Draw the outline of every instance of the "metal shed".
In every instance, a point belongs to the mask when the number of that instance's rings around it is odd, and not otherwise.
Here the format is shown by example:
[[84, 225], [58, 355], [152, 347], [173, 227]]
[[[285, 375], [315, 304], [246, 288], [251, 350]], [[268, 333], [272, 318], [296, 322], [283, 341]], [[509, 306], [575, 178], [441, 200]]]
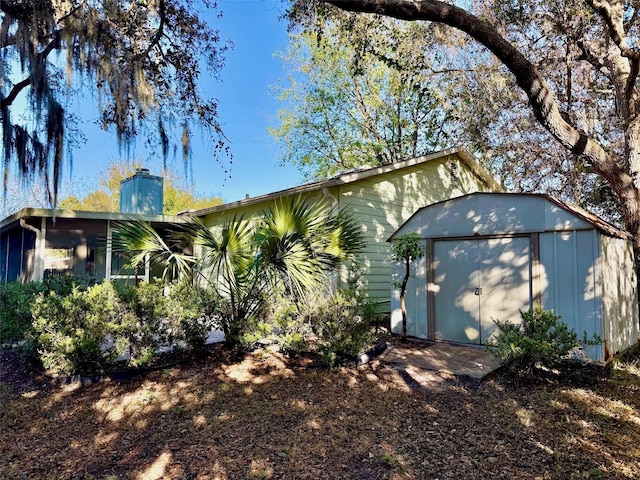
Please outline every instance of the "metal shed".
[[[585, 210], [565, 204], [547, 195], [499, 193], [474, 193], [421, 208], [388, 239], [391, 243], [405, 233], [416, 232], [423, 238], [427, 249], [426, 257], [415, 263], [406, 295], [408, 334], [420, 338], [481, 345], [496, 331], [494, 319], [520, 321], [519, 311], [535, 305], [554, 310], [579, 335], [596, 333], [605, 341], [602, 346], [590, 347], [587, 353], [593, 360], [603, 360], [637, 342], [640, 333], [636, 277], [630, 236]], [[402, 321], [398, 290], [392, 290], [392, 331], [400, 334]], [[392, 280], [398, 280], [402, 274], [401, 265], [395, 265]]]

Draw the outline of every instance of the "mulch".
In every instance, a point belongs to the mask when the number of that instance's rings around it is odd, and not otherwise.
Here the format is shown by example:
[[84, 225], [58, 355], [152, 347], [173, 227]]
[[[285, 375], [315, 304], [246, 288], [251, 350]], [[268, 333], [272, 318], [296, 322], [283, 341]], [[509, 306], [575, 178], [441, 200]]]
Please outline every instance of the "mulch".
[[290, 360], [274, 352], [259, 351], [238, 360], [217, 346], [205, 357], [114, 380], [107, 378], [92, 384], [61, 383], [23, 362], [18, 352], [0, 349], [0, 477], [11, 479], [66, 478], [135, 479], [308, 479], [331, 478], [360, 479], [473, 479], [499, 478], [547, 479], [602, 478], [640, 479], [640, 371], [632, 367], [608, 372], [600, 370], [574, 372], [567, 376], [516, 387], [500, 375], [482, 383], [452, 376], [435, 389], [415, 382], [396, 369], [380, 363], [329, 370], [318, 366], [317, 358], [302, 356]]

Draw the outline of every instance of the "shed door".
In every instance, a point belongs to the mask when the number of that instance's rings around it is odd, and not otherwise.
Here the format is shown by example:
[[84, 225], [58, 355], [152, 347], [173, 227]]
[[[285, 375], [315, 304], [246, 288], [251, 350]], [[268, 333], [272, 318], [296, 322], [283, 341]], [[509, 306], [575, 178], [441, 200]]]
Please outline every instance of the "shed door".
[[434, 306], [435, 338], [455, 342], [481, 344], [495, 331], [494, 319], [520, 321], [519, 310], [529, 308], [531, 301], [531, 276], [530, 239], [525, 237], [494, 239], [439, 241], [434, 242], [434, 265], [435, 301]]

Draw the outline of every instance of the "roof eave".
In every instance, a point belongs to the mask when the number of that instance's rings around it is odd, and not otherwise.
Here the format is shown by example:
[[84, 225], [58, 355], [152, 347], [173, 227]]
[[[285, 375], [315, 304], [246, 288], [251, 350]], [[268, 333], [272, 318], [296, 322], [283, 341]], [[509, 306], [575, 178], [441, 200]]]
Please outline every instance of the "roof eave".
[[437, 152], [386, 165], [375, 167], [360, 171], [341, 174], [326, 180], [306, 184], [279, 191], [194, 211], [186, 212], [181, 215], [199, 217], [208, 215], [212, 213], [218, 213], [237, 208], [256, 204], [283, 196], [316, 191], [338, 185], [342, 185], [365, 179], [369, 177], [388, 173], [424, 163], [436, 159], [456, 155], [469, 167], [471, 171], [487, 184], [492, 190], [504, 191], [504, 187], [485, 169], [478, 162], [475, 158], [465, 147], [457, 146]]
[[69, 219], [74, 218], [88, 220], [111, 220], [115, 221], [130, 220], [136, 218], [140, 218], [145, 221], [163, 223], [185, 223], [185, 218], [179, 216], [134, 214], [130, 213], [110, 212], [81, 211], [61, 209], [24, 208], [0, 221], [0, 230], [13, 222], [23, 219], [38, 217], [51, 218], [62, 218]]

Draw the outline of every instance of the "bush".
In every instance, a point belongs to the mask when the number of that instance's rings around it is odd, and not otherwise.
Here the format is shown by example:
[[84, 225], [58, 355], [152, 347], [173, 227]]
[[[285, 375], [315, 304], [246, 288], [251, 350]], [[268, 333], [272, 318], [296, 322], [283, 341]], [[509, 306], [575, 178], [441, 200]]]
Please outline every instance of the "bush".
[[339, 291], [334, 294], [317, 297], [315, 303], [311, 305], [310, 310], [305, 315], [318, 337], [320, 344], [319, 349], [323, 356], [324, 362], [330, 367], [350, 361], [356, 361], [363, 349], [375, 342], [376, 338], [371, 331], [371, 319], [362, 315], [362, 308], [363, 302], [362, 298], [348, 291]]
[[175, 337], [185, 342], [187, 346], [197, 353], [203, 353], [208, 333], [215, 327], [221, 327], [218, 314], [220, 301], [215, 291], [205, 289], [199, 286], [195, 286], [183, 281], [171, 286], [167, 300], [167, 314], [172, 320], [172, 325], [175, 330]]
[[307, 339], [311, 331], [311, 327], [300, 313], [297, 305], [293, 302], [282, 301], [278, 303], [277, 307], [273, 313], [274, 332], [277, 336], [280, 347], [284, 355], [292, 357], [305, 350], [309, 347]]
[[499, 331], [498, 335], [489, 339], [486, 344], [486, 348], [499, 360], [508, 373], [518, 381], [534, 378], [539, 371], [540, 367], [551, 368], [558, 367], [584, 346], [601, 344], [602, 340], [595, 333], [592, 338], [588, 340], [585, 332], [582, 340], [579, 340], [575, 332], [569, 329], [565, 323], [558, 321], [562, 317], [549, 310], [544, 310], [537, 308], [521, 312], [522, 324], [515, 324], [508, 321], [503, 322], [495, 321]]
[[31, 307], [37, 295], [47, 289], [44, 284], [36, 282], [22, 283], [14, 282], [0, 284], [0, 315], [0, 343], [6, 343], [19, 341], [25, 339], [31, 330], [31, 326], [33, 319], [31, 312]]
[[0, 328], [0, 343], [7, 343], [21, 341], [28, 337], [32, 329], [33, 317], [31, 311], [32, 306], [38, 294], [45, 292], [54, 292], [61, 296], [69, 295], [74, 287], [79, 287], [83, 290], [95, 283], [90, 277], [77, 278], [69, 275], [47, 277], [43, 282], [30, 282], [24, 283], [18, 282], [0, 283]]
[[69, 295], [63, 296], [53, 292], [39, 294], [33, 305], [32, 311], [34, 319], [32, 336], [43, 364], [47, 368], [53, 368], [65, 373], [87, 373], [105, 370], [121, 352], [116, 348], [123, 345], [121, 340], [131, 322], [131, 316], [122, 303], [113, 285], [107, 281], [83, 291], [78, 286], [74, 287]]
[[159, 280], [148, 283], [143, 282], [136, 286], [120, 289], [120, 296], [134, 315], [132, 324], [128, 325], [126, 331], [129, 343], [130, 359], [131, 365], [135, 367], [143, 367], [151, 361], [160, 347], [172, 345], [176, 337], [177, 326], [168, 315], [168, 302], [164, 292], [164, 286]]
[[54, 292], [61, 296], [68, 296], [77, 286], [80, 290], [84, 290], [98, 283], [94, 277], [86, 275], [77, 275], [66, 274], [62, 275], [51, 275], [45, 278], [43, 283], [47, 292]]

